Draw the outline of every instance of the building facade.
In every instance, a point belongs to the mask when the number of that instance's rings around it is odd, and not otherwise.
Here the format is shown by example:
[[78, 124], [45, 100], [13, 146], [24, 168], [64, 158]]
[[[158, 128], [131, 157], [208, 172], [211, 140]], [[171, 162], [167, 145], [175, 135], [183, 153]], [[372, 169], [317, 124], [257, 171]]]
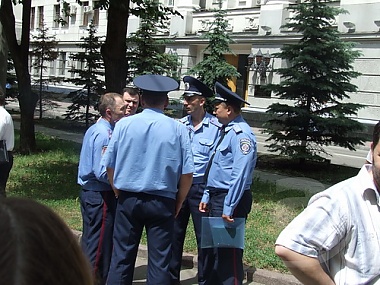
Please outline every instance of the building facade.
[[[231, 48], [234, 54], [225, 54], [227, 61], [235, 66], [242, 76], [230, 84], [232, 88], [249, 102], [252, 106], [244, 108], [245, 112], [264, 113], [269, 105], [280, 100], [273, 94], [269, 94], [262, 91], [262, 86], [269, 83], [278, 83], [281, 78], [273, 72], [273, 68], [281, 67], [285, 63], [278, 59], [271, 58], [271, 54], [279, 51], [283, 45], [298, 41], [300, 35], [280, 27], [293, 17], [287, 8], [301, 0], [160, 0], [164, 5], [172, 7], [181, 13], [182, 17], [172, 16], [168, 22], [168, 28], [157, 33], [159, 37], [171, 38], [173, 42], [165, 47], [165, 51], [178, 54], [181, 61], [180, 74], [185, 75], [191, 67], [203, 59], [207, 42], [200, 37], [208, 28], [213, 19], [213, 13], [211, 9], [221, 8], [227, 10], [227, 18], [229, 23], [228, 30], [233, 41]], [[354, 70], [362, 74], [351, 82], [358, 86], [358, 92], [351, 94], [349, 101], [366, 105], [359, 112], [356, 119], [368, 124], [375, 124], [380, 118], [380, 0], [337, 0], [330, 4], [348, 11], [350, 13], [339, 15], [332, 24], [340, 31], [343, 39], [356, 43], [356, 49], [361, 51], [362, 56], [355, 61]], [[31, 34], [36, 33], [36, 28], [44, 24], [49, 28], [49, 32], [55, 34], [59, 44], [59, 58], [51, 64], [47, 74], [68, 78], [74, 75], [68, 71], [77, 62], [72, 62], [69, 58], [70, 53], [78, 51], [76, 44], [80, 42], [80, 38], [87, 35], [87, 26], [92, 18], [97, 28], [99, 37], [106, 34], [107, 11], [96, 9], [96, 2], [91, 0], [87, 1], [82, 1], [82, 5], [78, 5], [75, 0], [69, 0], [70, 8], [70, 16], [66, 20], [67, 24], [63, 26], [59, 25], [56, 21], [63, 12], [59, 2], [51, 0], [33, 0], [31, 15]], [[128, 27], [128, 34], [133, 33], [139, 27], [139, 19], [130, 15]], [[67, 85], [55, 87], [61, 90], [70, 90], [74, 86]], [[255, 62], [255, 55], [262, 53], [261, 62]]]

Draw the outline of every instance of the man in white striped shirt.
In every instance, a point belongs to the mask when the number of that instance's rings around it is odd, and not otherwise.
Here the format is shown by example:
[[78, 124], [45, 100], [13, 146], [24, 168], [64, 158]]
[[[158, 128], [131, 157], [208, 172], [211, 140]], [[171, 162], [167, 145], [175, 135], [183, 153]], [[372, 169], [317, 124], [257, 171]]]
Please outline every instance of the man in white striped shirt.
[[339, 183], [322, 192], [315, 195], [310, 199], [308, 207], [287, 226], [279, 236], [276, 242], [276, 253], [282, 260], [295, 277], [305, 284], [321, 284], [325, 285], [334, 284], [356, 285], [361, 284], [380, 284], [380, 198], [379, 194], [380, 186], [380, 122], [374, 127], [373, 140], [371, 146], [373, 163], [364, 165], [356, 176]]

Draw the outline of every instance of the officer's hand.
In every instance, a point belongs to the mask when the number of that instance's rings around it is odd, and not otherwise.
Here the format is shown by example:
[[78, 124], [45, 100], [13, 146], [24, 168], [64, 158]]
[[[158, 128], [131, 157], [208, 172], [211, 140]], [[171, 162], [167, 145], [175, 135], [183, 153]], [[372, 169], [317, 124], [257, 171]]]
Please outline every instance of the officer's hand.
[[207, 203], [201, 202], [199, 205], [199, 211], [202, 212], [208, 212], [208, 210]]
[[113, 188], [114, 193], [116, 198], [118, 198], [120, 193], [120, 190], [119, 190], [115, 188]]
[[234, 222], [234, 219], [230, 216], [224, 215], [223, 213], [222, 218], [227, 222]]

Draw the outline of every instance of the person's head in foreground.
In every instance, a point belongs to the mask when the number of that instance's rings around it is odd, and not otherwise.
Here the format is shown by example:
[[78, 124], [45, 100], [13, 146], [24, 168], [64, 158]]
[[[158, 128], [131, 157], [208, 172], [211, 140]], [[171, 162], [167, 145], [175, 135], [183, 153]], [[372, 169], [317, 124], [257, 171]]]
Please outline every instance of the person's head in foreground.
[[215, 87], [215, 94], [216, 92], [215, 98], [213, 102], [214, 106], [214, 114], [218, 119], [221, 124], [226, 125], [240, 115], [241, 109], [243, 103], [249, 105], [251, 105], [240, 97], [240, 96], [218, 82], [216, 82]]
[[209, 98], [213, 96], [212, 90], [206, 85], [197, 79], [193, 77], [189, 76], [184, 76], [183, 80], [185, 84], [185, 90], [183, 95], [184, 101], [184, 107], [188, 115], [199, 114], [204, 115], [205, 111], [204, 109], [206, 102], [206, 98]]
[[141, 104], [143, 108], [155, 108], [163, 111], [167, 107], [169, 103], [168, 92], [178, 89], [178, 82], [172, 78], [166, 76], [153, 74], [148, 74], [137, 76], [133, 81], [134, 85], [140, 89], [141, 93]]
[[123, 98], [120, 94], [109, 92], [111, 93], [106, 93], [100, 97], [99, 102], [99, 112], [104, 119], [108, 121], [112, 125], [113, 125], [119, 120], [124, 117], [126, 108]]
[[125, 116], [127, 116], [134, 115], [136, 112], [138, 108], [140, 100], [140, 97], [138, 88], [130, 87], [125, 87], [123, 90], [123, 99], [126, 105]]
[[47, 207], [32, 200], [17, 198], [5, 198], [0, 200], [0, 276], [1, 284], [14, 285], [93, 285], [92, 274], [88, 263], [82, 252], [77, 239], [71, 231], [57, 214]]

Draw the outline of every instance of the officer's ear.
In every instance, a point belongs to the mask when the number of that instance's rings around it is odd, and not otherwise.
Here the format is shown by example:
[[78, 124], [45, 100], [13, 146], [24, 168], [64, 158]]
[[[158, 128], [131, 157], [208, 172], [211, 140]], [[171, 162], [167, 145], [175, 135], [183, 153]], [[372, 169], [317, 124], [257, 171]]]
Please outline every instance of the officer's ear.
[[106, 111], [106, 117], [107, 119], [111, 119], [112, 117], [112, 112], [110, 108], [107, 108]]
[[202, 96], [199, 97], [200, 106], [204, 106], [206, 102], [206, 98]]

